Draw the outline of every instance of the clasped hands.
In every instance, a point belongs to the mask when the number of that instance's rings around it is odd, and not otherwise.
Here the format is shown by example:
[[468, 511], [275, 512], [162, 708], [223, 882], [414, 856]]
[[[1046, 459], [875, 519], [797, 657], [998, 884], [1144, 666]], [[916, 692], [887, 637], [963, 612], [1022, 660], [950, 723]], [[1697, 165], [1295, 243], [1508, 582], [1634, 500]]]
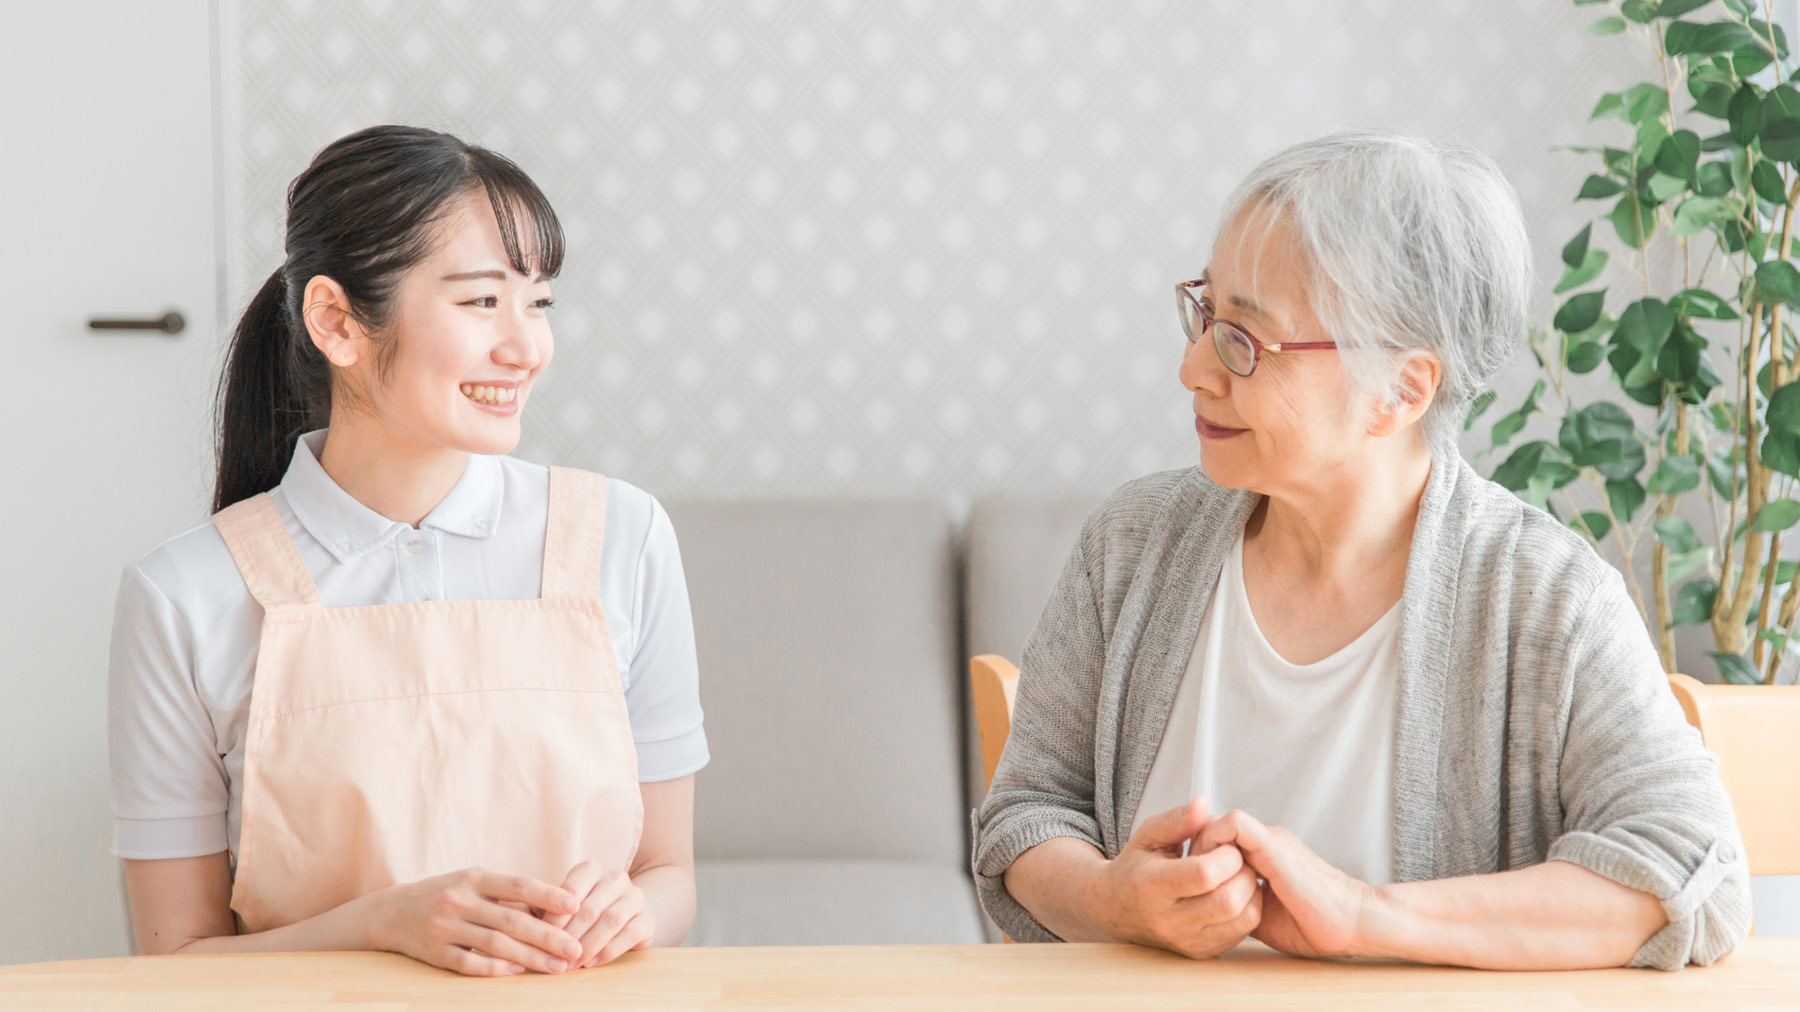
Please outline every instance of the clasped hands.
[[1147, 820], [1108, 866], [1104, 881], [1112, 936], [1198, 958], [1211, 958], [1252, 936], [1279, 951], [1302, 957], [1354, 956], [1360, 925], [1374, 907], [1376, 890], [1329, 865], [1284, 828], [1267, 826], [1241, 810], [1213, 819], [1203, 798]]
[[603, 869], [597, 862], [585, 861], [573, 867], [559, 887], [531, 877], [470, 868], [387, 889], [374, 927], [377, 947], [406, 954], [427, 963], [470, 975], [501, 976], [532, 970], [551, 973], [606, 964], [626, 952], [647, 946], [653, 934], [653, 916], [644, 895], [623, 869]]

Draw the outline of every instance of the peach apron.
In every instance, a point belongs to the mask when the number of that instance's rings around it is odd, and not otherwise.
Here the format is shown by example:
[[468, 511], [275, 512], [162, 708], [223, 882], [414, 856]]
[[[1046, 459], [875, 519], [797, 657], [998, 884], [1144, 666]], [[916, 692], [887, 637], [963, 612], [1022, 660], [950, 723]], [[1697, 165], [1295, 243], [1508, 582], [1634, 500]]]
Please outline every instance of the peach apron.
[[382, 888], [474, 865], [560, 883], [574, 864], [592, 858], [608, 868], [628, 868], [639, 844], [643, 815], [634, 748], [617, 665], [598, 593], [605, 513], [605, 478], [586, 472], [552, 467], [541, 596], [533, 600], [431, 601], [326, 609], [280, 516], [266, 494], [237, 503], [213, 518], [251, 592], [265, 610], [251, 696], [243, 774], [242, 821], [231, 906], [250, 932], [295, 923]]

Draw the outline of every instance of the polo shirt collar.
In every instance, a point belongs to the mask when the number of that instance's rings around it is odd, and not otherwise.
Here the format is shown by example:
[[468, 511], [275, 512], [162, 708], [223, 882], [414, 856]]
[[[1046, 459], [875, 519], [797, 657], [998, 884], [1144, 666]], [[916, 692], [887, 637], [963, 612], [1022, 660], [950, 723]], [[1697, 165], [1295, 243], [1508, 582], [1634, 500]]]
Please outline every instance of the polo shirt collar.
[[[326, 430], [319, 429], [300, 436], [280, 487], [299, 522], [341, 563], [357, 558], [408, 528], [405, 524], [390, 519], [369, 508], [342, 489], [323, 468], [318, 457], [325, 444]], [[503, 499], [503, 478], [497, 458], [470, 453], [463, 474], [445, 497], [419, 525], [470, 538], [488, 538], [498, 527]]]

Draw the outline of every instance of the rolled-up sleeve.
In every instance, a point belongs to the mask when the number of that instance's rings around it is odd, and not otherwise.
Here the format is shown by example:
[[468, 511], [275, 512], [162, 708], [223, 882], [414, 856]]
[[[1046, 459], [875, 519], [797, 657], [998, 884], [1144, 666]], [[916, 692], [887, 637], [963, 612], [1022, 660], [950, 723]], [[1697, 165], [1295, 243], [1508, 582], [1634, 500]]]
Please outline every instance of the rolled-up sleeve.
[[972, 867], [982, 905], [1009, 937], [1018, 941], [1059, 941], [1005, 888], [1004, 873], [1022, 852], [1057, 836], [1074, 837], [1102, 849], [1101, 833], [1095, 814], [1094, 725], [1104, 654], [1104, 642], [1095, 593], [1082, 544], [1079, 540], [1025, 648], [1010, 734], [985, 800], [974, 814]]
[[1630, 965], [1673, 970], [1690, 963], [1708, 965], [1730, 951], [1748, 934], [1751, 918], [1748, 871], [1732, 806], [1719, 777], [1716, 758], [1702, 745], [1698, 732], [1687, 723], [1619, 575], [1609, 568], [1587, 601], [1569, 649], [1569, 723], [1559, 771], [1559, 791], [1564, 813], [1564, 834], [1552, 843], [1546, 858], [1573, 863], [1626, 886], [1658, 897], [1669, 922], [1642, 945]]

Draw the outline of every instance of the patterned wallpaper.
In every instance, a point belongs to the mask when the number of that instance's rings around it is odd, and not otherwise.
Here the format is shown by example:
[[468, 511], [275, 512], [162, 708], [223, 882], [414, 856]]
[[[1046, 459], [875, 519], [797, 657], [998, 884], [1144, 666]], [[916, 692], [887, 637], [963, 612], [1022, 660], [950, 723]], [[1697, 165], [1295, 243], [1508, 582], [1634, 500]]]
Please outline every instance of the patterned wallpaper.
[[529, 0], [243, 0], [226, 8], [229, 290], [235, 308], [279, 260], [283, 188], [322, 143], [365, 124], [397, 120], [445, 128], [508, 153], [529, 169], [559, 207], [572, 241], [554, 315], [558, 353], [528, 416], [521, 456], [606, 470], [667, 496], [1098, 493], [1135, 474], [1196, 460], [1187, 398], [1174, 379], [1181, 345], [1170, 287], [1203, 267], [1221, 199], [1257, 159], [1282, 145], [1337, 126], [1364, 125], [1464, 138], [1493, 154], [1520, 191], [1536, 243], [1546, 311], [1559, 247], [1580, 219], [1569, 199], [1585, 171], [1579, 158], [1551, 147], [1580, 140], [1597, 93], [1642, 71], [1633, 46], [1582, 32], [1593, 13], [1562, 0], [1055, 0], [928, 0], [717, 3]]

